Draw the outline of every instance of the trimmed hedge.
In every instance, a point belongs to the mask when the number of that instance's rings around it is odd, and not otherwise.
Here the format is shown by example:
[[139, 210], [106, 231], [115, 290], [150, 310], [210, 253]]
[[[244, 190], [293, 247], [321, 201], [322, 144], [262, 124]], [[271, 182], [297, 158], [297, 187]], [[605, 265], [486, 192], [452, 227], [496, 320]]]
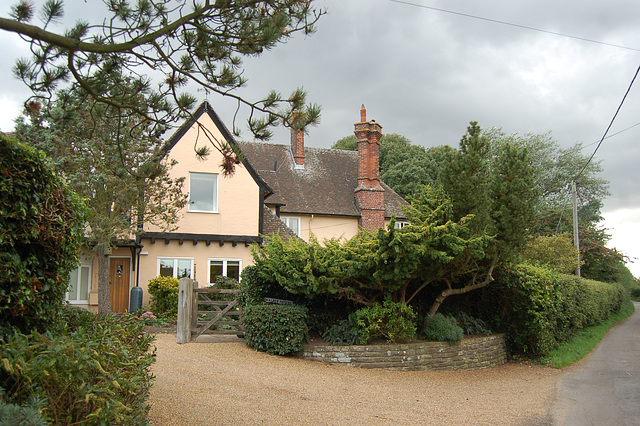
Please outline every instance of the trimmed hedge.
[[502, 328], [507, 334], [512, 350], [533, 356], [542, 356], [583, 328], [603, 322], [613, 313], [618, 311], [628, 296], [622, 285], [588, 280], [569, 275], [557, 274], [545, 268], [521, 264], [501, 271], [497, 284], [501, 293], [501, 315], [499, 319]]
[[250, 347], [270, 354], [285, 355], [302, 350], [307, 339], [308, 334], [307, 323], [307, 308], [293, 305], [254, 305], [245, 307], [243, 311], [243, 324], [245, 328], [245, 343]]
[[0, 347], [0, 387], [6, 389], [6, 399], [8, 403], [22, 406], [35, 398], [42, 402], [41, 413], [45, 420], [55, 424], [147, 424], [148, 407], [147, 402], [153, 378], [150, 368], [155, 356], [149, 349], [155, 337], [143, 333], [143, 322], [134, 316], [97, 316], [87, 311], [69, 307], [62, 317], [60, 327], [64, 332], [25, 335], [17, 333], [3, 341]]
[[598, 324], [608, 319], [611, 314], [619, 310], [627, 297], [625, 289], [621, 284], [607, 283], [579, 278], [572, 275], [560, 275], [557, 282], [558, 296], [556, 336], [560, 342], [572, 336], [580, 329]]

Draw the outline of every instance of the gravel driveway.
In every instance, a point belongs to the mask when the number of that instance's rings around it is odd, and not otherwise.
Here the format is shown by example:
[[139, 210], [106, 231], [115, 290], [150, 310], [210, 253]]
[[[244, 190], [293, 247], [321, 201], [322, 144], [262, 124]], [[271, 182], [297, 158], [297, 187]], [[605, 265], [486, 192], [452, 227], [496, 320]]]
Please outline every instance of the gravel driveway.
[[346, 366], [336, 366], [294, 358], [273, 356], [250, 349], [236, 338], [209, 342], [178, 345], [174, 334], [157, 334], [157, 361], [152, 368], [156, 378], [150, 397], [150, 419], [155, 425], [292, 424], [336, 425], [367, 424], [476, 425], [547, 425], [552, 423], [547, 411], [555, 395], [555, 383], [562, 371], [550, 368], [511, 363], [495, 368], [473, 371], [426, 371], [408, 372], [360, 369]]

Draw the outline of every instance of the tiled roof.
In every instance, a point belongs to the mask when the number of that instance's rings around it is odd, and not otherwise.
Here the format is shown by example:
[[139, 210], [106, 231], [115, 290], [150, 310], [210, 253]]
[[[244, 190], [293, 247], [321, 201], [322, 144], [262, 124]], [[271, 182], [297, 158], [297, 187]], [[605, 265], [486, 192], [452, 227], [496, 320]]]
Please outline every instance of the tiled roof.
[[[314, 214], [359, 217], [360, 213], [355, 202], [354, 190], [357, 186], [358, 160], [357, 152], [351, 151], [305, 147], [305, 161], [304, 168], [295, 168], [290, 146], [256, 142], [237, 142], [246, 158], [256, 172], [267, 184], [273, 193], [264, 200], [267, 205], [280, 205], [282, 214]], [[394, 214], [399, 218], [405, 218], [400, 206], [408, 203], [383, 182], [382, 186], [385, 190], [385, 217], [389, 218]]]
[[263, 207], [263, 231], [264, 235], [269, 236], [274, 234], [278, 234], [285, 240], [296, 239], [300, 238], [279, 218], [265, 205]]

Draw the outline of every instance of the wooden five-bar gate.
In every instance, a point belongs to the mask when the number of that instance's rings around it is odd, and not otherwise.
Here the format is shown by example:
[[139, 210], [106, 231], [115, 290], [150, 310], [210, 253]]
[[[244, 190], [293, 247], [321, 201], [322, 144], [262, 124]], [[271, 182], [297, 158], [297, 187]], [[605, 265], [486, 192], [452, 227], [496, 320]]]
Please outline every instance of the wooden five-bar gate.
[[[198, 288], [198, 282], [188, 278], [181, 278], [179, 284], [177, 330], [177, 343], [181, 344], [193, 341], [202, 334], [242, 334], [244, 330], [241, 321], [241, 313], [237, 296], [241, 291], [237, 289], [226, 289]], [[215, 295], [236, 295], [230, 300], [216, 300]]]

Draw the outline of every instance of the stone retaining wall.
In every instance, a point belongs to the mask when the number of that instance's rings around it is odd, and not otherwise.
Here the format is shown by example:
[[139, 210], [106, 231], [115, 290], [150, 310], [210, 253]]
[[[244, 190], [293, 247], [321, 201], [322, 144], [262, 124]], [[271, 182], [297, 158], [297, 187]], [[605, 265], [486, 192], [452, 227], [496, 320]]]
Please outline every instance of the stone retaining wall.
[[335, 346], [319, 344], [312, 344], [306, 345], [302, 356], [306, 359], [365, 368], [374, 368], [394, 370], [466, 370], [486, 368], [501, 365], [506, 362], [506, 356], [504, 334], [465, 338], [460, 343], [452, 345], [442, 342], [422, 342], [402, 344], [359, 345], [349, 346]]

